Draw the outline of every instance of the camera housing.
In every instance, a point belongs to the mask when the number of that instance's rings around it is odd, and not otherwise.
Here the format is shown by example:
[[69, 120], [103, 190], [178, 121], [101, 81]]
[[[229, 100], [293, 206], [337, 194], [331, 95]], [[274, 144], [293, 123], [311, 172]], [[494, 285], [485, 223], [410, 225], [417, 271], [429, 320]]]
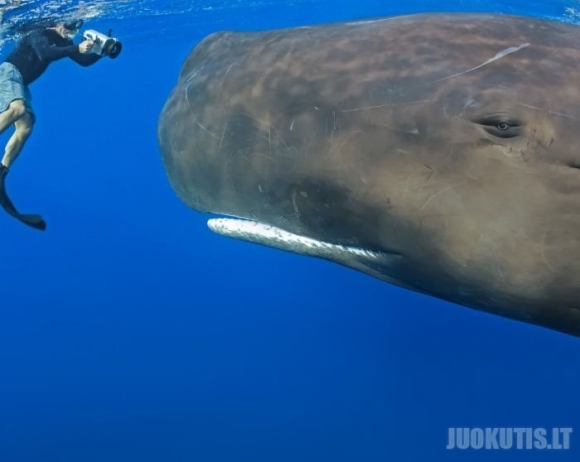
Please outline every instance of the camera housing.
[[117, 39], [110, 36], [111, 32], [110, 31], [108, 36], [92, 29], [90, 30], [86, 30], [83, 34], [83, 39], [93, 41], [93, 45], [92, 52], [101, 56], [107, 56], [112, 59], [117, 58], [121, 52], [122, 48], [122, 43]]

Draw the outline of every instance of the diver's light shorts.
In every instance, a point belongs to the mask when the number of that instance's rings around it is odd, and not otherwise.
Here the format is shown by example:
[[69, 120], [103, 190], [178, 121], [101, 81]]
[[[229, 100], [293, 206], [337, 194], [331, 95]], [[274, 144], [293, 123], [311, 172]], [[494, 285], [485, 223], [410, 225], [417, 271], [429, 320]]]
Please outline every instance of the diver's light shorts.
[[32, 107], [32, 96], [27, 85], [24, 84], [22, 76], [17, 68], [12, 64], [4, 61], [0, 66], [0, 113], [6, 110], [11, 102], [18, 99], [22, 99], [24, 101], [27, 111], [34, 117], [35, 116]]

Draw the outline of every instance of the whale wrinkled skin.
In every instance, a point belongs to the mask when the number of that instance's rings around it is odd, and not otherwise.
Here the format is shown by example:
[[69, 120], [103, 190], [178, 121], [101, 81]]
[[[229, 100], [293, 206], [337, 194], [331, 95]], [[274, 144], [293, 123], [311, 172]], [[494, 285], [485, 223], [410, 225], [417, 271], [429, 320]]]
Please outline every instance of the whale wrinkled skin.
[[555, 21], [504, 15], [458, 13], [454, 14], [424, 14], [268, 31], [215, 33], [202, 40], [188, 56], [158, 120], [158, 141], [168, 179], [179, 198], [196, 211], [226, 216], [208, 222], [214, 232], [336, 262], [408, 289], [493, 314], [580, 336], [580, 27]]

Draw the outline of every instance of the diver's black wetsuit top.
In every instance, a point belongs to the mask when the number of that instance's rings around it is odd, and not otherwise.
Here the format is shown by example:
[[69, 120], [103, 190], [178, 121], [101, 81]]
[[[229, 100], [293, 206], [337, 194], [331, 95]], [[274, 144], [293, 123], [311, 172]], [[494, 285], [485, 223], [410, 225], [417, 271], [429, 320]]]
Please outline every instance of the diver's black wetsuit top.
[[82, 66], [89, 66], [97, 62], [102, 57], [93, 53], [82, 54], [77, 46], [69, 38], [64, 38], [53, 29], [39, 29], [31, 32], [21, 40], [5, 61], [14, 65], [20, 72], [26, 85], [30, 84], [43, 74], [51, 62], [61, 59], [65, 57], [69, 57]]

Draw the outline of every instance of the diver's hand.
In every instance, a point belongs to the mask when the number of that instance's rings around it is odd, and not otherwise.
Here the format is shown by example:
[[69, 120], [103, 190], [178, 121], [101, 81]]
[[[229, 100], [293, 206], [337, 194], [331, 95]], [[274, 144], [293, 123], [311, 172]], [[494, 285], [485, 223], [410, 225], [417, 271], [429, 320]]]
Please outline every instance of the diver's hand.
[[79, 49], [79, 52], [85, 54], [90, 52], [93, 46], [93, 41], [89, 40], [85, 40], [78, 45]]

